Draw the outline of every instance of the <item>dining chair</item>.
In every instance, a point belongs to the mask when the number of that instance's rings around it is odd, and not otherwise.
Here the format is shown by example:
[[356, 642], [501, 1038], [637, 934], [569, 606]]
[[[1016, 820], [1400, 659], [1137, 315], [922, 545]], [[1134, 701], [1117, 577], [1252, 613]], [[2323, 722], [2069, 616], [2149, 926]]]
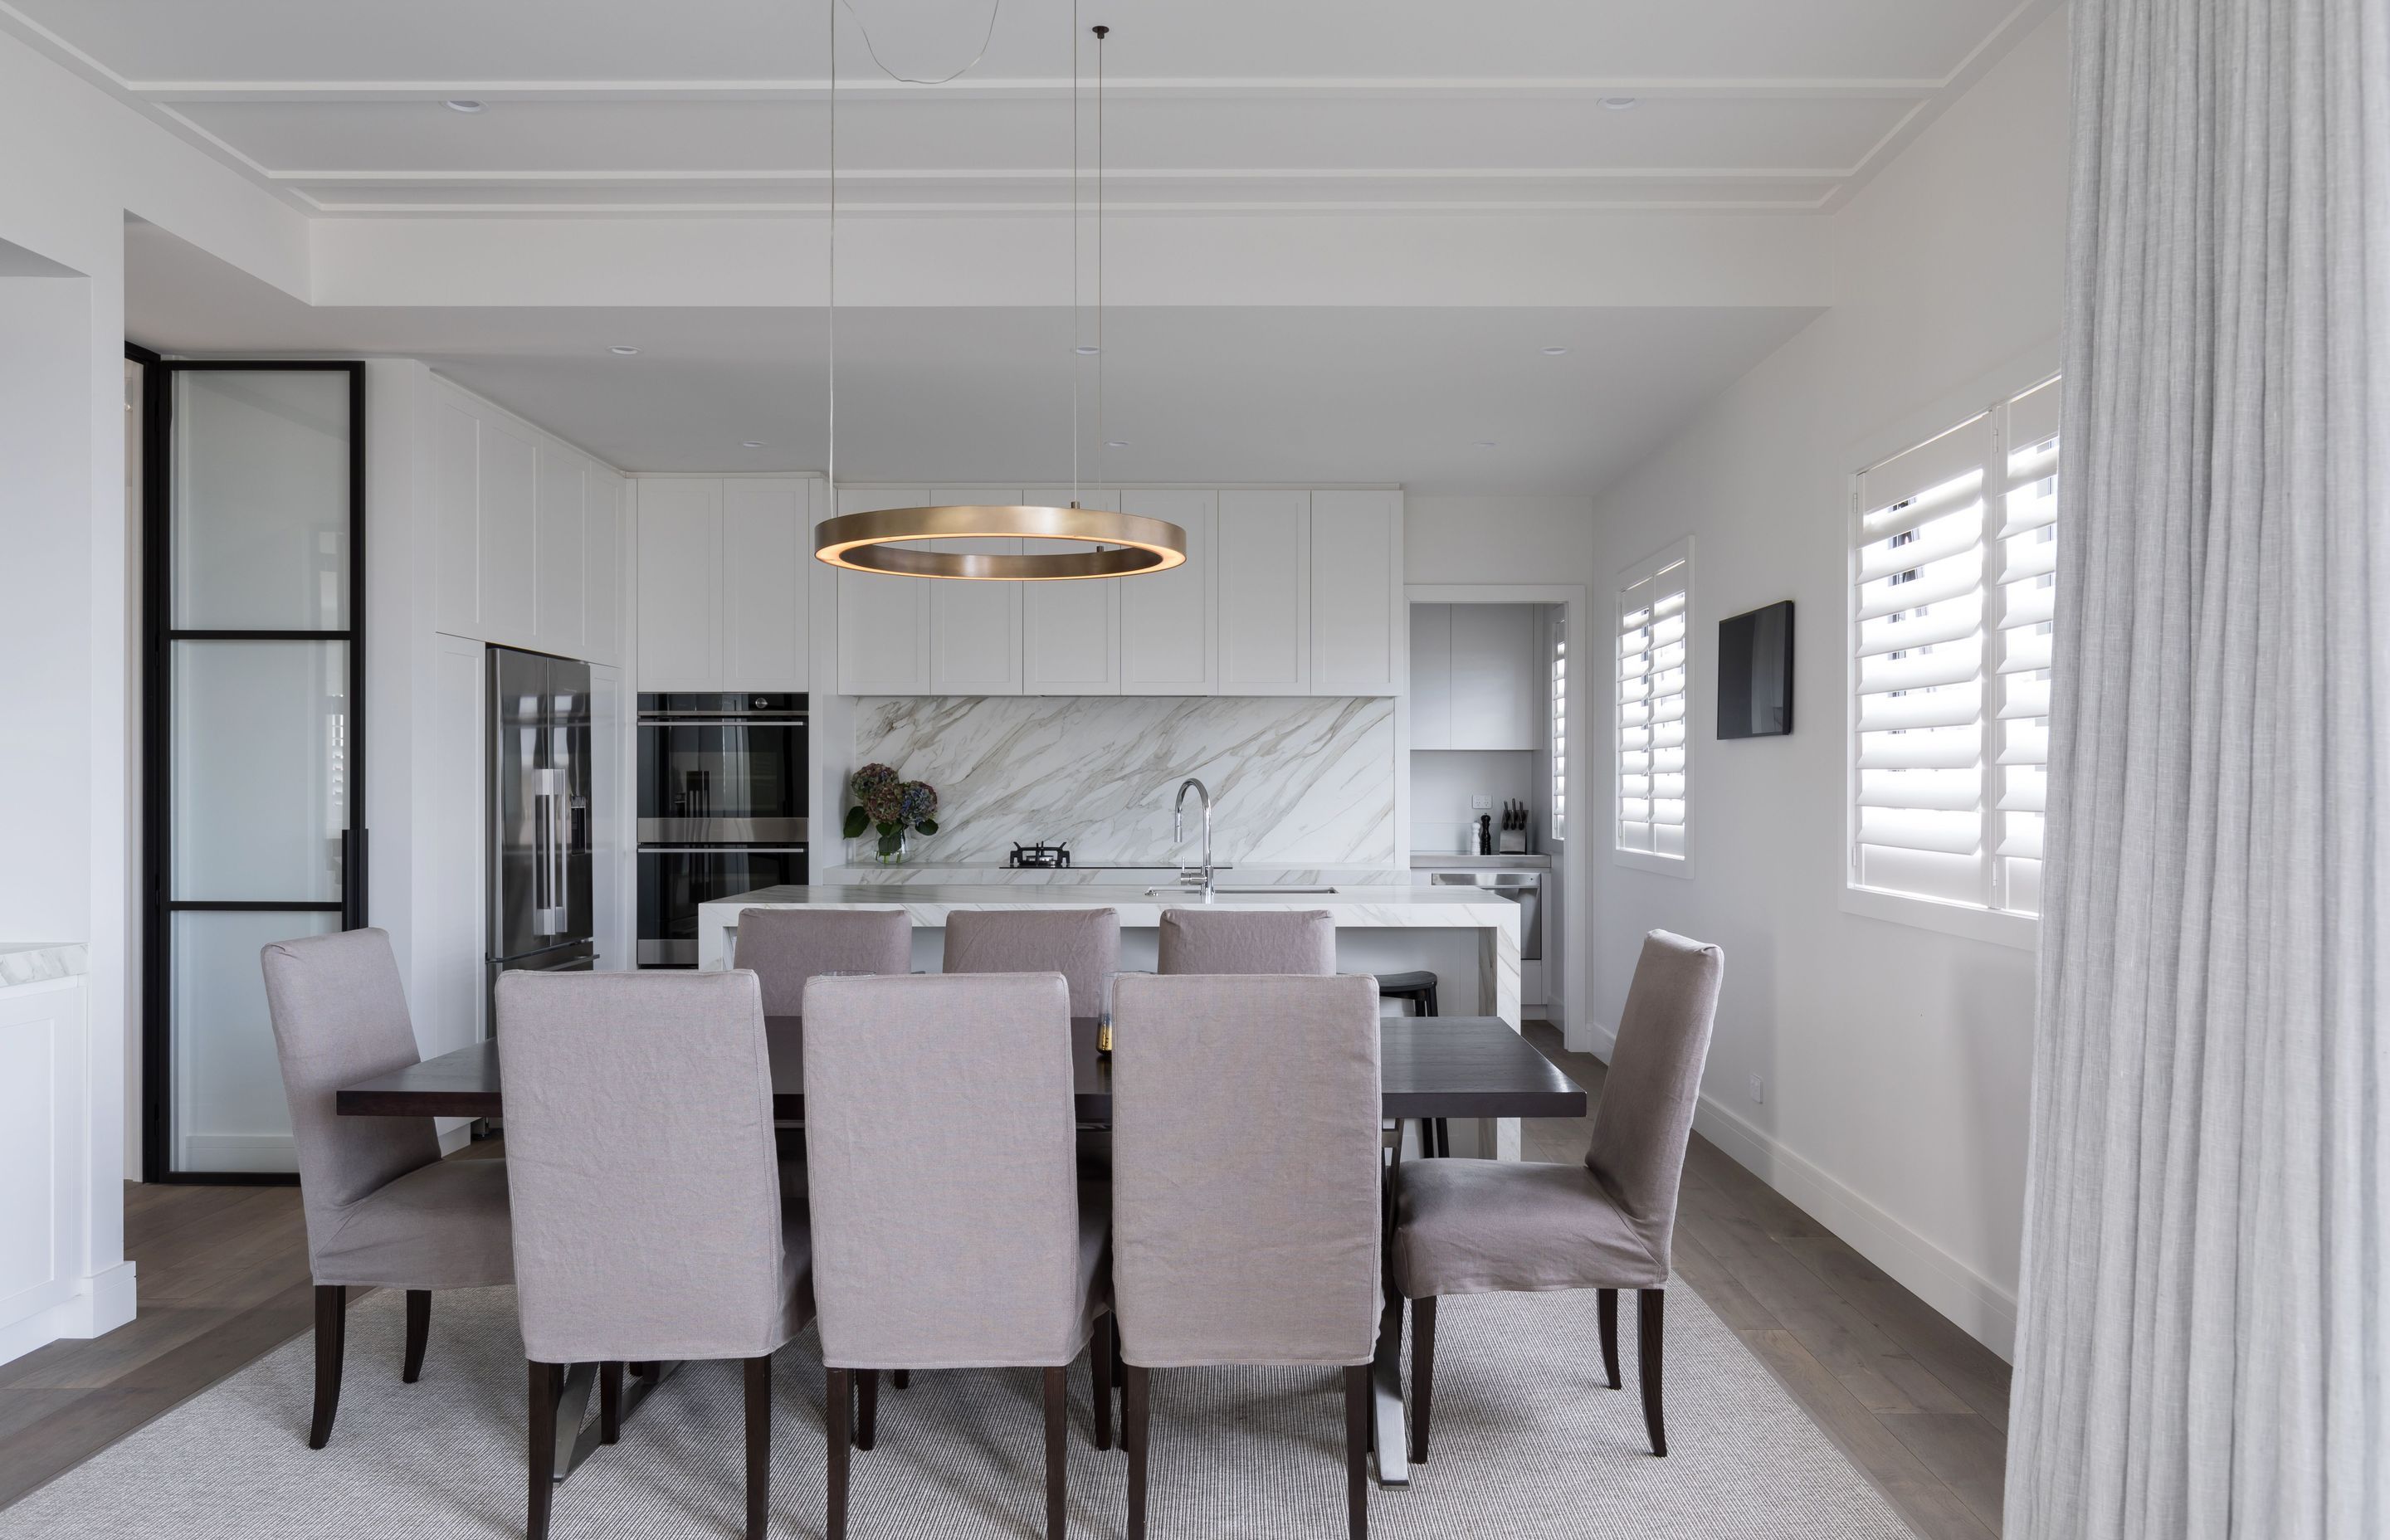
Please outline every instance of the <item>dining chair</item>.
[[1724, 966], [1720, 947], [1655, 930], [1644, 938], [1582, 1164], [1446, 1159], [1406, 1163], [1397, 1172], [1392, 1259], [1395, 1285], [1413, 1304], [1411, 1460], [1427, 1461], [1437, 1298], [1449, 1294], [1595, 1289], [1605, 1376], [1618, 1389], [1617, 1292], [1637, 1290], [1638, 1372], [1646, 1429], [1654, 1456], [1667, 1454], [1662, 1406], [1663, 1316], [1679, 1185]]
[[[1074, 1097], [1068, 987], [1060, 973], [820, 979], [811, 989], [803, 1055], [816, 1285], [831, 1425], [827, 1441], [828, 1534], [842, 1540], [849, 1523], [849, 1441], [843, 1422], [853, 1383], [868, 1418], [878, 1370], [1032, 1367], [1043, 1370], [1047, 1537], [1064, 1535], [1066, 1367], [1091, 1348], [1098, 1447], [1111, 1447], [1110, 1206], [1102, 1187], [1079, 1181], [1073, 1141]], [[853, 1444], [867, 1451], [874, 1442], [867, 1430]]]
[[1158, 972], [1164, 975], [1324, 975], [1335, 972], [1335, 928], [1331, 916], [1325, 910], [1219, 909], [1164, 908], [1160, 919]]
[[911, 968], [911, 920], [902, 910], [849, 911], [799, 908], [749, 908], [739, 911], [735, 953], [736, 968], [753, 971], [761, 982], [765, 1016], [802, 1015], [806, 980], [827, 973], [906, 974]]
[[947, 974], [991, 974], [1059, 971], [1068, 982], [1071, 1017], [1094, 1018], [1105, 1009], [1108, 982], [1119, 971], [1120, 920], [1116, 909], [1078, 910], [957, 910], [948, 916], [944, 934], [943, 969]]
[[1369, 1436], [1370, 1371], [1381, 1306], [1379, 997], [1368, 977], [1130, 975], [1116, 984], [1112, 1084], [1114, 1124], [1114, 1289], [1124, 1362], [1130, 1540], [1146, 1535], [1152, 1370], [1215, 1365], [1317, 1365], [1343, 1369], [1349, 1523], [1354, 1540], [1367, 1537], [1366, 1452]]
[[308, 1447], [327, 1446], [342, 1386], [347, 1292], [352, 1286], [404, 1290], [405, 1328], [402, 1380], [416, 1383], [425, 1358], [433, 1290], [506, 1285], [514, 1279], [507, 1164], [502, 1159], [443, 1160], [432, 1119], [337, 1116], [339, 1087], [421, 1062], [388, 932], [362, 929], [267, 944], [261, 958], [269, 1014], [291, 1121], [314, 1290], [315, 1374]]
[[[501, 1079], [512, 1181], [518, 1304], [527, 1361], [529, 1405], [528, 1535], [545, 1540], [556, 1476], [558, 1412], [569, 1379], [601, 1365], [608, 1407], [618, 1402], [622, 1364], [739, 1359], [745, 1380], [747, 1537], [766, 1534], [770, 1458], [770, 1356], [813, 1317], [810, 1247], [803, 1182], [785, 1179], [775, 1154], [771, 1079], [760, 983], [749, 970], [697, 972], [503, 973], [496, 986]], [[601, 1408], [604, 1442], [619, 1431]]]

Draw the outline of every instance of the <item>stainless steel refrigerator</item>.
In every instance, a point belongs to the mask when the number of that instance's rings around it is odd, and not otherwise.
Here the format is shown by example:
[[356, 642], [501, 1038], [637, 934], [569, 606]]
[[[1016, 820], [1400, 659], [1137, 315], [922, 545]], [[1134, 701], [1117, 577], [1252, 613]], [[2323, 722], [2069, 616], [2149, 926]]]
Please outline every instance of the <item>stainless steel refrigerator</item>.
[[498, 974], [508, 969], [587, 970], [595, 967], [592, 871], [590, 674], [584, 662], [492, 646], [487, 652], [489, 943], [486, 962], [491, 1001], [488, 1030], [495, 1033], [495, 985]]

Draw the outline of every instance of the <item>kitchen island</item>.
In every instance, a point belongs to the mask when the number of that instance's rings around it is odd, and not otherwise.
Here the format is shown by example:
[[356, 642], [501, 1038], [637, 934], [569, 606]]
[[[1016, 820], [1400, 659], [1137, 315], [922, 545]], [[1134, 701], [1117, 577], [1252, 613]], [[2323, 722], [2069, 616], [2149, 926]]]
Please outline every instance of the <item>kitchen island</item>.
[[[1328, 911], [1337, 927], [1338, 963], [1343, 971], [1381, 973], [1429, 968], [1442, 980], [1442, 1008], [1450, 1014], [1497, 1016], [1515, 1032], [1521, 1024], [1518, 905], [1478, 889], [1367, 886], [1320, 893], [1290, 887], [1259, 892], [1153, 893], [1145, 885], [907, 885], [774, 886], [700, 906], [699, 967], [720, 969], [734, 954], [739, 912], [762, 906], [903, 911], [915, 925], [915, 968], [932, 970], [939, 968], [946, 917], [956, 911], [1108, 907], [1118, 911], [1123, 929], [1122, 967], [1130, 970], [1153, 969], [1162, 910], [1177, 907], [1313, 909]], [[1519, 1133], [1515, 1119], [1470, 1130], [1454, 1127], [1455, 1151], [1518, 1159]]]

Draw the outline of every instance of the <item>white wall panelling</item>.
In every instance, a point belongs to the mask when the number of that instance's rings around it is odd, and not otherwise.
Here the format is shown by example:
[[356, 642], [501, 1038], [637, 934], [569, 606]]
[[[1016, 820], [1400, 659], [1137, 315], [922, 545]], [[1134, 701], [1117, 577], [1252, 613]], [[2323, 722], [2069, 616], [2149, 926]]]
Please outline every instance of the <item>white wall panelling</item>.
[[91, 1337], [132, 1318], [133, 1266], [117, 1253], [103, 1254], [116, 1230], [95, 1207], [103, 1182], [110, 1208], [119, 1201], [116, 1133], [110, 1119], [103, 1150], [91, 1084], [92, 1034], [87, 978], [76, 974], [0, 988], [0, 1171], [8, 1174], [0, 1190], [0, 1363], [61, 1337]]
[[1300, 491], [1223, 491], [1219, 495], [1215, 542], [1218, 674], [1219, 693], [1233, 695], [1304, 695], [1311, 692], [1310, 494]]
[[1217, 569], [1215, 542], [1217, 494], [1207, 490], [1124, 491], [1119, 510], [1176, 523], [1186, 532], [1187, 561], [1169, 571], [1121, 581], [1137, 584], [1129, 603], [1123, 606], [1119, 624], [1121, 692], [1125, 694], [1210, 695], [1218, 687], [1214, 590]]
[[[839, 692], [843, 695], [922, 694], [932, 691], [931, 589], [937, 584], [918, 579], [841, 571], [837, 575], [839, 633], [838, 661]], [[840, 490], [837, 502], [841, 514], [926, 505], [931, 499], [927, 487], [877, 487]]]

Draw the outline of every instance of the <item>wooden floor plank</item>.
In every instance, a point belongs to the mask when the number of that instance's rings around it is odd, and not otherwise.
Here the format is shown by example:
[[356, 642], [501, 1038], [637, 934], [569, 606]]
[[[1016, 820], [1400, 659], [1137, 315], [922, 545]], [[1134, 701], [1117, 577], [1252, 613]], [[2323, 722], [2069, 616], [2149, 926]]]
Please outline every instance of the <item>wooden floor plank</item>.
[[1997, 1534], [2002, 1522], [2004, 1434], [1977, 1414], [1919, 1414], [1888, 1415], [1879, 1419], [1990, 1529]]

